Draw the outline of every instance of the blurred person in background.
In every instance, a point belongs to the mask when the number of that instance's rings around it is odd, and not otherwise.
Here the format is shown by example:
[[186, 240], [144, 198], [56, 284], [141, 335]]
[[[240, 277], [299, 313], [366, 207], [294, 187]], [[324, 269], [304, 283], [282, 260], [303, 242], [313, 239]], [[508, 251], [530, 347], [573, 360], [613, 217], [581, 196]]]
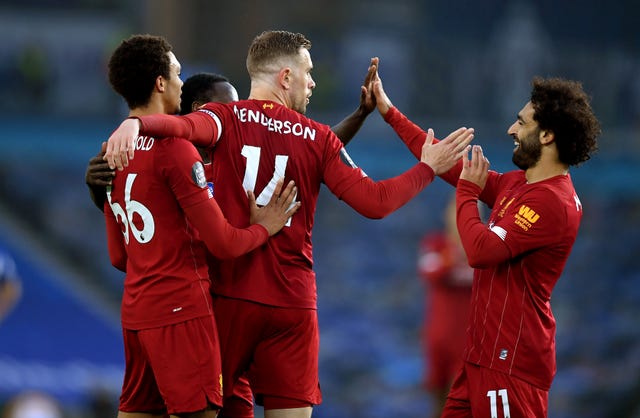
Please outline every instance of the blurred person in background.
[[[133, 157], [133, 143], [140, 133], [159, 137], [173, 135], [189, 137], [194, 144], [214, 149], [213, 178], [220, 204], [235, 225], [245, 225], [249, 219], [238, 209], [239, 199], [246, 189], [259, 190], [258, 202], [270, 198], [274, 177], [283, 175], [296, 181], [302, 206], [286, 228], [264, 247], [236, 260], [220, 261], [213, 285], [215, 311], [219, 321], [225, 383], [225, 400], [221, 416], [245, 417], [254, 415], [251, 400], [231, 398], [238, 377], [248, 375], [258, 404], [265, 407], [265, 417], [311, 417], [313, 406], [321, 402], [318, 374], [319, 334], [317, 316], [315, 274], [313, 270], [311, 235], [318, 193], [322, 182], [336, 196], [367, 218], [382, 218], [405, 204], [431, 182], [435, 176], [453, 166], [473, 137], [471, 130], [460, 129], [436, 145], [432, 145], [433, 134], [424, 137], [420, 162], [401, 175], [387, 180], [375, 182], [353, 163], [339, 139], [329, 128], [303, 116], [315, 83], [311, 75], [310, 43], [302, 34], [283, 31], [266, 31], [254, 38], [247, 57], [247, 67], [251, 80], [250, 99], [229, 104], [209, 103], [197, 111], [183, 117], [164, 115], [142, 116], [137, 120], [125, 120], [109, 139], [105, 157], [111, 168], [123, 169]], [[367, 84], [363, 89], [369, 95], [372, 87]]]
[[425, 287], [425, 308], [421, 334], [425, 365], [424, 385], [433, 402], [434, 417], [439, 417], [456, 372], [462, 364], [462, 357], [468, 320], [473, 270], [469, 265], [461, 243], [456, 224], [456, 209], [455, 194], [451, 195], [443, 216], [444, 226], [443, 230], [427, 233], [419, 244], [418, 273]]
[[[589, 98], [579, 82], [557, 78], [536, 78], [532, 80], [531, 96], [507, 132], [515, 144], [512, 160], [518, 169], [503, 174], [491, 170], [480, 146], [475, 145], [463, 155], [463, 160], [442, 177], [456, 187], [457, 226], [469, 263], [475, 269], [463, 366], [458, 372], [448, 396], [442, 417], [502, 416], [523, 417], [546, 417], [548, 413], [548, 395], [556, 370], [555, 334], [556, 326], [550, 303], [552, 292], [561, 275], [576, 238], [583, 211], [568, 169], [587, 161], [597, 149], [597, 138], [600, 134], [600, 125], [591, 107]], [[401, 136], [414, 155], [418, 157], [424, 132], [418, 125], [407, 124], [407, 120], [392, 104], [377, 79], [374, 86], [379, 111], [391, 125], [403, 132]], [[479, 215], [478, 200], [492, 208], [486, 226]]]
[[18, 302], [22, 295], [22, 284], [19, 275], [18, 275], [15, 262], [11, 255], [1, 250], [0, 251], [0, 323], [3, 321]]
[[[251, 225], [243, 229], [234, 228], [226, 221], [207, 186], [202, 161], [193, 145], [181, 138], [168, 138], [163, 141], [141, 136], [135, 140], [141, 156], [125, 169], [117, 173], [107, 188], [107, 202], [104, 206], [109, 254], [113, 265], [126, 273], [121, 313], [125, 351], [125, 374], [118, 414], [119, 418], [167, 415], [194, 418], [215, 417], [222, 404], [222, 375], [217, 330], [211, 306], [210, 283], [207, 265], [207, 250], [219, 258], [233, 257], [255, 249], [280, 230], [299, 205], [292, 203], [296, 189], [291, 181], [281, 193], [282, 181], [277, 182], [272, 200], [261, 209], [256, 206], [254, 196], [249, 192], [243, 209], [250, 213]], [[109, 80], [114, 90], [127, 101], [131, 117], [154, 113], [176, 113], [180, 108], [181, 81], [180, 64], [171, 50], [171, 46], [164, 38], [150, 35], [133, 35], [118, 46], [109, 60]]]

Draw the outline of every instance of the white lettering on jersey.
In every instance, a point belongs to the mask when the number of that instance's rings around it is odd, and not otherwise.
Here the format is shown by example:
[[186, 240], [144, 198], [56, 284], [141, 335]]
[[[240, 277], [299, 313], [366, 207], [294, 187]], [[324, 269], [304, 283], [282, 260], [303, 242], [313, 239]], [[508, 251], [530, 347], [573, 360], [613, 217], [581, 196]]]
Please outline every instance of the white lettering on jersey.
[[291, 135], [314, 141], [316, 136], [316, 129], [306, 126], [299, 122], [293, 123], [287, 120], [284, 121], [268, 117], [263, 113], [257, 110], [253, 110], [234, 106], [234, 112], [241, 123], [254, 123], [259, 124], [267, 128], [268, 131], [287, 135]]
[[576, 207], [576, 211], [580, 212], [582, 210], [582, 206], [581, 202], [576, 194], [573, 195], [573, 196], [575, 203]]
[[139, 136], [135, 142], [135, 150], [148, 151], [153, 147], [154, 142], [154, 138], [152, 137], [143, 136]]

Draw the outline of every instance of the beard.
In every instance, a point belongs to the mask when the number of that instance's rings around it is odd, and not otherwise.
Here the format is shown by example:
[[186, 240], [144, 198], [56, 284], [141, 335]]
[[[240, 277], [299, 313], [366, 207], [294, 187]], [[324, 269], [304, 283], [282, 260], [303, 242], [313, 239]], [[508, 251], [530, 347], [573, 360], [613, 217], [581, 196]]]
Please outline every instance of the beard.
[[538, 133], [536, 133], [520, 139], [519, 144], [512, 156], [512, 161], [519, 169], [525, 170], [536, 165], [540, 159], [542, 150], [542, 145], [538, 139]]

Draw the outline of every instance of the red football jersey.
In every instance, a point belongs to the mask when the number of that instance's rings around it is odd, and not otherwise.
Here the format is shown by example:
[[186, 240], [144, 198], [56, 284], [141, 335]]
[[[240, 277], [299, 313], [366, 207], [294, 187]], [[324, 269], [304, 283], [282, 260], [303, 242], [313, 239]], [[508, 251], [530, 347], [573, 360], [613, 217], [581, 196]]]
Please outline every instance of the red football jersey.
[[477, 207], [460, 201], [479, 193], [479, 186], [461, 179], [458, 188], [458, 226], [469, 260], [484, 267], [475, 270], [471, 304], [470, 323], [465, 360], [513, 375], [543, 389], [549, 390], [556, 371], [555, 340], [556, 326], [550, 303], [552, 291], [562, 272], [576, 238], [582, 215], [582, 206], [573, 186], [570, 175], [562, 175], [529, 184], [526, 180], [524, 171], [516, 170], [502, 175], [492, 171], [480, 198], [493, 208], [487, 226], [480, 229]]
[[[475, 271], [465, 360], [513, 375], [543, 389], [549, 390], [556, 370], [555, 339], [555, 321], [550, 304], [551, 293], [562, 272], [576, 238], [582, 215], [582, 207], [569, 174], [530, 184], [526, 182], [524, 171], [518, 170], [502, 174], [491, 171], [484, 190], [469, 182], [458, 180], [463, 165], [459, 164], [440, 177], [457, 187], [458, 227], [470, 264], [484, 267]], [[420, 140], [427, 134], [393, 107], [385, 117], [415, 156], [419, 156]], [[483, 224], [478, 213], [477, 198], [493, 209], [487, 226]]]
[[126, 255], [126, 273], [121, 310], [122, 327], [129, 329], [142, 329], [175, 323], [211, 313], [210, 287], [206, 257], [206, 247], [199, 239], [196, 231], [189, 223], [182, 209], [211, 198], [204, 177], [201, 160], [193, 145], [183, 139], [172, 138], [160, 140], [142, 136], [137, 140], [135, 157], [123, 171], [118, 171], [108, 192], [105, 210], [109, 247], [112, 257], [124, 240]]
[[273, 193], [276, 181], [281, 178], [295, 181], [301, 207], [282, 231], [270, 238], [266, 245], [237, 259], [212, 263], [213, 292], [217, 294], [277, 306], [316, 309], [316, 285], [313, 265], [311, 236], [318, 194], [322, 183], [334, 194], [365, 216], [376, 218], [384, 216], [404, 204], [433, 180], [433, 170], [425, 164], [419, 163], [405, 173], [391, 179], [375, 182], [355, 165], [329, 126], [318, 123], [286, 107], [270, 101], [246, 100], [228, 104], [209, 103], [197, 112], [181, 117], [162, 115], [145, 116], [141, 118], [141, 132], [148, 134], [185, 136], [196, 144], [216, 149], [212, 157], [212, 178], [214, 195], [230, 222], [239, 228], [249, 224], [245, 190], [254, 190], [259, 204], [266, 204]]

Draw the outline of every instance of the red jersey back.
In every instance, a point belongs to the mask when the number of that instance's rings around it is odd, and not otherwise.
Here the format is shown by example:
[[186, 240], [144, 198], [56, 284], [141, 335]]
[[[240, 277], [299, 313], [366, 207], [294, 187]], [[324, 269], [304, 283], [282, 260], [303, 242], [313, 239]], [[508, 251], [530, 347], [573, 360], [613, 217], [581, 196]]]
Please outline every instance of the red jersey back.
[[562, 272], [576, 238], [582, 215], [582, 208], [569, 175], [562, 175], [531, 184], [527, 182], [523, 171], [514, 171], [501, 175], [492, 171], [481, 198], [493, 208], [489, 221], [489, 228], [504, 241], [512, 255], [508, 261], [483, 269], [476, 269], [471, 300], [470, 322], [465, 359], [470, 362], [515, 376], [548, 391], [556, 370], [555, 345], [555, 322], [550, 303], [551, 293]]
[[297, 188], [296, 200], [301, 202], [301, 207], [286, 226], [263, 246], [245, 255], [230, 261], [215, 261], [212, 265], [213, 292], [220, 295], [249, 300], [275, 306], [306, 308], [316, 308], [316, 293], [315, 274], [312, 269], [313, 263], [311, 238], [317, 199], [321, 184], [325, 183], [332, 193], [338, 197], [366, 175], [353, 164], [340, 141], [328, 126], [316, 122], [286, 107], [270, 101], [246, 100], [226, 105], [215, 103], [207, 104], [202, 111], [219, 120], [221, 130], [215, 146], [211, 175], [215, 197], [230, 223], [237, 227], [249, 226], [246, 190], [254, 190], [258, 204], [266, 204], [271, 196], [277, 179], [294, 180]]
[[206, 260], [206, 247], [199, 239], [196, 230], [191, 227], [182, 209], [211, 198], [206, 182], [200, 157], [193, 145], [184, 139], [170, 138], [159, 141], [151, 137], [140, 136], [137, 141], [135, 157], [123, 171], [117, 172], [108, 196], [108, 202], [105, 206], [106, 223], [118, 222], [122, 234], [116, 235], [111, 228], [107, 227], [110, 252], [117, 251], [117, 244], [124, 242], [127, 262], [121, 311], [123, 327], [129, 329], [142, 329], [175, 323], [201, 316], [211, 314], [209, 289], [210, 285]]

